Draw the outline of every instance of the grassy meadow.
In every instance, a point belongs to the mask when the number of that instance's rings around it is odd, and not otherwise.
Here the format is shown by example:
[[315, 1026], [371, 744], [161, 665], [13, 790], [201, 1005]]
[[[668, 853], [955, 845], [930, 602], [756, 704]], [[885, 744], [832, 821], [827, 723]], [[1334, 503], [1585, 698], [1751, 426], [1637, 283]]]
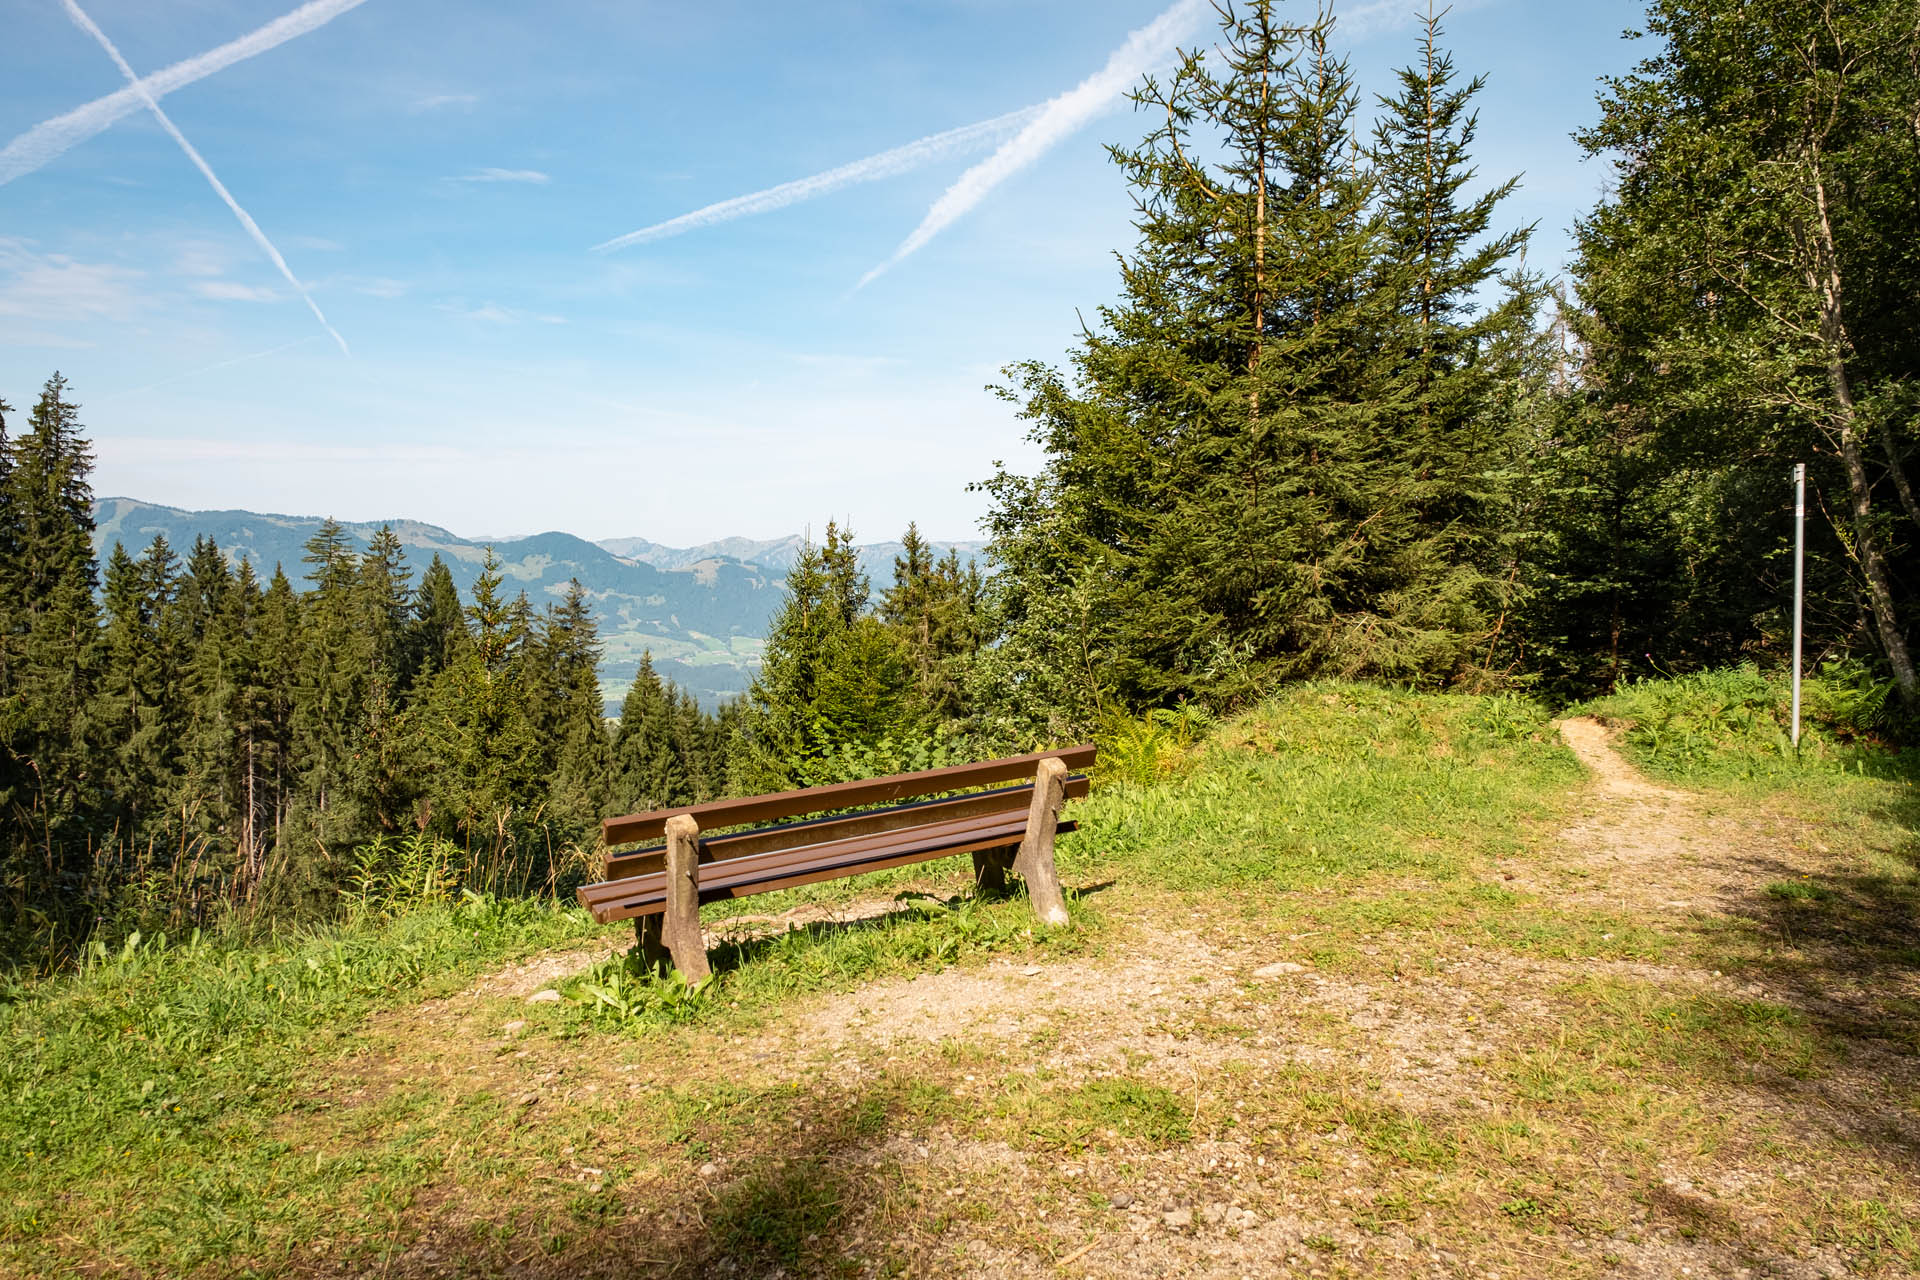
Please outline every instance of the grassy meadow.
[[1724, 680], [1640, 687], [1580, 710], [1617, 723], [1622, 750], [1681, 801], [1646, 800], [1679, 848], [1766, 847], [1752, 868], [1709, 856], [1675, 883], [1718, 875], [1722, 899], [1671, 911], [1650, 896], [1614, 892], [1572, 834], [1607, 818], [1544, 708], [1516, 697], [1425, 696], [1355, 685], [1306, 684], [1217, 726], [1179, 717], [1116, 727], [1060, 858], [1075, 923], [1040, 930], [1020, 897], [976, 903], [960, 858], [708, 909], [717, 977], [697, 990], [635, 970], [621, 929], [594, 926], [572, 907], [440, 892], [367, 898], [344, 926], [268, 939], [138, 939], [66, 975], [0, 987], [0, 1265], [5, 1274], [407, 1275], [758, 1274], [1412, 1274], [1651, 1274], [1671, 1265], [1831, 1265], [1891, 1276], [1920, 1268], [1912, 1064], [1920, 1053], [1913, 782], [1905, 757], [1821, 728], [1798, 755], [1778, 749], [1767, 684]]

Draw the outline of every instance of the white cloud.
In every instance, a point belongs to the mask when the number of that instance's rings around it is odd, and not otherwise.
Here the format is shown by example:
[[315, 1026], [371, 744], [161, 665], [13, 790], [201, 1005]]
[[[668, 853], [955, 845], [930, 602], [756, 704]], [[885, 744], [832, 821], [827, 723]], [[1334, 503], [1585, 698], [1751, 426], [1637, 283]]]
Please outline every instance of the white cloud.
[[47, 120], [13, 139], [0, 153], [0, 186], [31, 172], [122, 119], [145, 108], [149, 97], [154, 100], [241, 61], [261, 54], [322, 26], [366, 0], [313, 0], [292, 12], [222, 46], [173, 65], [60, 116]]
[[887, 260], [868, 272], [855, 287], [862, 287], [906, 258], [980, 203], [999, 184], [1026, 167], [1115, 103], [1147, 73], [1171, 58], [1179, 40], [1193, 31], [1209, 8], [1202, 0], [1179, 0], [1148, 25], [1133, 32], [1102, 69], [1068, 91], [1048, 101], [1031, 121], [985, 160], [967, 170], [931, 207], [923, 220]]
[[112, 264], [81, 262], [65, 255], [37, 253], [23, 240], [0, 238], [0, 316], [30, 319], [42, 324], [98, 320], [121, 321], [131, 319], [145, 307], [145, 300], [134, 285], [144, 273]]
[[358, 281], [352, 286], [356, 292], [368, 296], [385, 299], [393, 299], [405, 295], [410, 287], [407, 282], [386, 277], [375, 277]]
[[505, 325], [530, 322], [545, 324], [565, 324], [567, 319], [559, 316], [527, 312], [488, 302], [478, 306], [471, 306], [456, 302], [436, 303], [436, 309], [462, 318], [489, 324]]
[[271, 288], [250, 286], [236, 282], [220, 280], [202, 281], [196, 285], [194, 291], [203, 297], [214, 300], [223, 301], [271, 302], [280, 300], [280, 294]]
[[507, 183], [546, 184], [550, 182], [549, 174], [529, 169], [509, 169], [494, 167], [485, 167], [474, 173], [453, 178], [452, 181], [471, 183]]
[[415, 99], [411, 106], [412, 111], [421, 112], [452, 108], [470, 108], [479, 102], [478, 94], [454, 92], [423, 95]]

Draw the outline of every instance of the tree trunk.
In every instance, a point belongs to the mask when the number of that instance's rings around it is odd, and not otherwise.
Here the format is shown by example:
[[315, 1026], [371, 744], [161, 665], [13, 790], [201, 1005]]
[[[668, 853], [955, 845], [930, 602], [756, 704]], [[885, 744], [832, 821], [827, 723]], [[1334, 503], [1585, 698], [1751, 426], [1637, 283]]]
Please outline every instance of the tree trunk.
[[1887, 457], [1889, 472], [1907, 515], [1916, 525], [1920, 525], [1920, 508], [1899, 457], [1891, 428], [1881, 434], [1883, 448]]
[[1897, 616], [1888, 571], [1871, 524], [1872, 490], [1860, 444], [1855, 406], [1847, 365], [1849, 343], [1843, 308], [1843, 285], [1831, 224], [1827, 194], [1817, 148], [1808, 150], [1816, 214], [1813, 230], [1813, 253], [1806, 269], [1807, 281], [1820, 298], [1822, 340], [1834, 405], [1833, 424], [1847, 477], [1857, 552], [1877, 630], [1903, 701], [1912, 706], [1920, 697], [1920, 686]]

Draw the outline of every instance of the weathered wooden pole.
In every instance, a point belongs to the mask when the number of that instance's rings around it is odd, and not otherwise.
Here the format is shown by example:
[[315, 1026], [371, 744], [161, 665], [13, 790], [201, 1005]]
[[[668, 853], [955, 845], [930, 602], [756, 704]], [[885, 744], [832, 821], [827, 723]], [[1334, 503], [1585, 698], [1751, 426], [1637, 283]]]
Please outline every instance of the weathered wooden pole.
[[666, 851], [665, 859], [666, 893], [663, 933], [665, 943], [675, 964], [690, 985], [711, 976], [699, 918], [699, 826], [691, 816], [681, 814], [668, 819], [665, 825]]
[[653, 914], [634, 918], [636, 952], [642, 963], [650, 970], [657, 970], [663, 963], [672, 964], [671, 956], [665, 945], [663, 932], [664, 914]]
[[974, 851], [972, 855], [976, 896], [997, 896], [1003, 894], [1007, 887], [1007, 873], [1013, 865], [1013, 850], [1009, 847]]
[[1032, 906], [1037, 916], [1049, 926], [1063, 926], [1070, 922], [1055, 865], [1054, 847], [1058, 817], [1064, 802], [1064, 787], [1068, 770], [1060, 758], [1048, 757], [1038, 764], [1025, 834], [1014, 861], [1014, 869], [1026, 881]]

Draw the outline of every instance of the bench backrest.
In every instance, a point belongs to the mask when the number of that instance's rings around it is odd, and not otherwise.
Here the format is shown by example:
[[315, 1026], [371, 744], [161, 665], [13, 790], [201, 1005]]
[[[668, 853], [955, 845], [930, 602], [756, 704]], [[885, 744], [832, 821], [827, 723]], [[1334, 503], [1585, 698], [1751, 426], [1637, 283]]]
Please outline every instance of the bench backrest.
[[692, 817], [703, 830], [775, 822], [816, 813], [894, 803], [918, 797], [1031, 778], [1042, 759], [1058, 758], [1072, 771], [1091, 766], [1097, 753], [1093, 743], [1071, 747], [990, 761], [751, 797], [670, 808], [606, 819], [603, 823], [603, 840], [607, 848], [662, 837], [669, 819], [682, 813]]

